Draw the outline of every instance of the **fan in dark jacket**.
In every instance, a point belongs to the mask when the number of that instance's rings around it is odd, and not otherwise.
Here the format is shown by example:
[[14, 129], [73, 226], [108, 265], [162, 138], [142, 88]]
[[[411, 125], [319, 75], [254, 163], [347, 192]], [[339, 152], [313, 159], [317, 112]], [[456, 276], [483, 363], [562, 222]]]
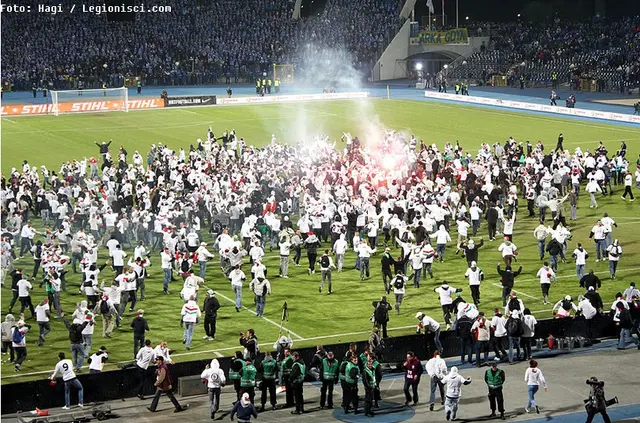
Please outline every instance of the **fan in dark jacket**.
[[504, 271], [500, 269], [500, 263], [497, 266], [497, 272], [501, 277], [501, 281], [503, 290], [502, 295], [503, 307], [506, 306], [506, 301], [510, 294], [513, 289], [515, 278], [520, 274], [522, 270], [522, 266], [515, 272], [513, 272], [511, 266], [509, 265], [506, 266]]
[[138, 310], [136, 318], [133, 319], [130, 326], [133, 330], [134, 346], [134, 360], [137, 356], [138, 350], [144, 346], [145, 341], [145, 337], [146, 331], [150, 330], [146, 319], [143, 318], [144, 310]]
[[220, 304], [213, 290], [209, 289], [207, 293], [207, 297], [205, 300], [202, 308], [204, 312], [204, 325], [206, 337], [209, 341], [213, 341], [215, 339], [216, 327], [217, 316], [217, 312], [220, 307]]
[[428, 233], [426, 229], [423, 225], [423, 221], [419, 221], [417, 226], [415, 230], [415, 240], [417, 245], [421, 245], [428, 235]]
[[595, 275], [593, 270], [590, 270], [588, 274], [584, 275], [580, 280], [580, 286], [586, 289], [587, 290], [589, 290], [589, 287], [594, 287], [594, 289], [600, 289], [602, 284], [600, 279]]
[[[389, 293], [391, 288], [391, 281], [394, 279], [391, 267], [395, 265], [395, 261], [389, 252], [390, 250], [389, 248], [385, 248], [385, 251], [381, 259], [381, 269], [382, 273], [385, 292]], [[386, 282], [388, 278], [389, 282]]]
[[588, 299], [591, 303], [592, 306], [599, 312], [601, 312], [604, 307], [604, 304], [602, 299], [600, 295], [595, 289], [592, 285], [587, 288], [587, 292], [583, 296]]
[[514, 345], [517, 351], [516, 360], [520, 360], [520, 347], [521, 337], [524, 331], [522, 319], [521, 321], [520, 316], [520, 312], [515, 310], [511, 312], [511, 313], [505, 325], [509, 341], [509, 348], [508, 355], [509, 363], [512, 364], [514, 363], [513, 349]]
[[93, 324], [92, 320], [85, 320], [82, 324], [76, 323], [70, 324], [68, 320], [64, 317], [64, 313], [62, 313], [63, 321], [69, 332], [69, 339], [71, 344], [72, 360], [74, 366], [74, 370], [79, 371], [83, 364], [85, 358], [85, 354], [82, 335], [82, 332], [88, 324]]
[[561, 245], [557, 239], [553, 239], [547, 244], [546, 250], [550, 256], [550, 261], [551, 267], [554, 271], [557, 271], [558, 259], [558, 255], [564, 260], [563, 252], [563, 248], [562, 243]]
[[465, 257], [469, 268], [471, 266], [471, 262], [475, 261], [477, 264], [478, 260], [478, 249], [484, 245], [484, 242], [481, 238], [479, 244], [474, 244], [473, 239], [466, 243], [462, 243], [460, 247], [463, 251], [463, 257]]
[[471, 331], [471, 327], [473, 326], [474, 320], [466, 316], [464, 316], [457, 320], [456, 327], [456, 336], [460, 342], [460, 348], [461, 362], [464, 363], [465, 361], [465, 355], [468, 355], [468, 363], [472, 363], [473, 345], [474, 339], [473, 334]]
[[382, 334], [383, 338], [387, 338], [387, 324], [389, 320], [389, 311], [393, 308], [388, 301], [386, 296], [382, 296], [380, 301], [373, 301], [372, 305], [374, 309], [373, 317], [375, 326], [382, 329]]

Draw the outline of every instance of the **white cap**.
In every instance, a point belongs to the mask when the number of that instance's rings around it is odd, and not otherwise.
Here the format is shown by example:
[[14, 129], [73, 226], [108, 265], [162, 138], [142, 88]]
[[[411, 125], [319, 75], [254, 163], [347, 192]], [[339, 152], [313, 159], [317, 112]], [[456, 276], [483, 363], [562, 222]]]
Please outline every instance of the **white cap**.
[[417, 318], [421, 318], [424, 314], [422, 312], [418, 312], [415, 317]]
[[471, 263], [471, 267], [475, 267], [477, 265], [476, 261], [472, 261]]

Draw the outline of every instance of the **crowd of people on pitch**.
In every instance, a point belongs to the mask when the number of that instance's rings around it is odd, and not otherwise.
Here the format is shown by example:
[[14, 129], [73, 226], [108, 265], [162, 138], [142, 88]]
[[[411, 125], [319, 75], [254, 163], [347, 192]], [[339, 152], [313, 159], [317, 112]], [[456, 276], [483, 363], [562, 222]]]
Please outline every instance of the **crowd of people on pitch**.
[[[345, 257], [354, 257], [362, 281], [370, 277], [370, 261], [380, 247], [384, 295], [395, 295], [395, 309], [399, 314], [409, 278], [417, 290], [426, 276], [437, 277], [439, 263], [461, 252], [473, 302], [455, 299], [457, 290], [445, 282], [436, 289], [447, 328], [467, 307], [472, 311], [479, 303], [484, 264], [481, 253], [493, 245], [505, 261], [491, 277], [501, 277], [503, 306], [508, 307], [519, 271], [513, 268], [519, 252], [514, 234], [526, 216], [541, 220], [534, 233], [541, 262], [548, 258], [535, 276], [540, 278], [543, 303], [549, 302], [556, 270], [573, 257], [577, 277], [586, 292], [577, 301], [594, 316], [605, 307], [588, 296], [601, 285], [585, 267], [588, 254], [609, 263], [610, 278], [614, 279], [624, 248], [613, 234], [617, 223], [605, 213], [590, 232], [596, 252], [578, 243], [573, 251], [567, 219], [577, 220], [578, 197], [585, 191], [590, 197], [590, 207], [597, 208], [599, 199], [624, 186], [623, 200], [633, 200], [633, 188], [640, 180], [639, 169], [632, 175], [625, 142], [612, 154], [600, 143], [595, 150], [565, 150], [561, 133], [554, 149], [509, 138], [505, 143], [483, 144], [473, 154], [457, 144], [446, 143], [442, 149], [391, 130], [372, 130], [365, 144], [346, 132], [339, 142], [322, 135], [293, 147], [280, 143], [274, 135], [266, 148], [253, 148], [231, 130], [217, 137], [210, 128], [204, 141], [200, 138], [186, 151], [155, 143], [146, 154], [113, 148], [110, 142], [97, 143], [99, 157], [65, 162], [58, 171], [25, 162], [2, 179], [2, 284], [10, 277], [12, 296], [9, 313], [19, 300], [22, 314], [12, 326], [24, 334], [24, 311], [28, 309], [40, 327], [39, 345], [50, 329], [49, 309], [64, 317], [60, 299], [66, 294], [68, 273], [80, 273], [77, 286], [87, 300], [73, 323], [94, 322], [84, 329], [92, 332], [97, 317], [103, 322], [103, 337], [110, 337], [126, 312], [135, 313], [137, 303], [149, 295], [144, 285], [151, 262], [162, 269], [164, 294], [181, 277], [179, 308], [184, 331], [183, 341], [189, 349], [203, 312], [206, 341], [214, 341], [217, 307], [207, 301], [216, 295], [212, 288], [228, 279], [234, 293], [236, 311], [241, 312], [248, 282], [259, 316], [265, 311], [267, 297], [276, 286], [266, 276], [289, 278], [289, 263], [300, 267], [303, 251], [309, 264], [303, 264], [310, 276], [318, 271], [319, 292], [335, 293], [331, 273], [345, 271]], [[621, 303], [617, 297], [612, 306], [613, 319], [624, 323], [619, 348], [624, 348], [638, 322], [624, 305], [633, 302], [633, 290]], [[577, 308], [564, 289], [554, 300], [559, 315], [568, 315]], [[10, 330], [2, 339], [19, 351], [15, 364], [18, 372], [26, 356], [26, 341], [12, 339]], [[222, 273], [207, 283], [207, 264], [217, 253]], [[268, 248], [279, 255], [279, 269], [268, 269], [262, 262]], [[92, 347], [76, 347], [75, 364], [78, 369]], [[36, 313], [30, 295], [41, 290], [40, 312]], [[116, 275], [106, 284], [100, 275], [108, 265]], [[144, 328], [134, 341], [134, 356], [144, 339]], [[208, 291], [202, 308], [196, 301], [203, 287]], [[100, 248], [109, 254], [108, 262], [97, 262]], [[386, 324], [373, 313], [386, 338]], [[33, 270], [29, 271], [24, 256], [32, 256]], [[377, 309], [393, 309], [385, 299]], [[487, 241], [478, 237], [486, 224]], [[42, 218], [37, 230], [31, 220]], [[213, 253], [206, 248], [211, 235]], [[501, 235], [505, 242], [492, 244]]]

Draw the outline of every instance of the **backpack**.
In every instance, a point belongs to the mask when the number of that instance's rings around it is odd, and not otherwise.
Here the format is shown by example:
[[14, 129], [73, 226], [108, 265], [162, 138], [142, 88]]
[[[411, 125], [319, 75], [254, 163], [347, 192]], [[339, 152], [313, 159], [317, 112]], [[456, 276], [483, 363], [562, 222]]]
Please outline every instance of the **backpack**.
[[509, 302], [509, 310], [512, 311], [516, 310], [521, 311], [520, 308], [520, 303], [516, 298], [512, 298]]
[[521, 335], [523, 331], [521, 321], [518, 319], [512, 318], [507, 319], [506, 327], [508, 335], [515, 336], [519, 336]]
[[81, 326], [77, 324], [73, 324], [70, 328], [69, 333], [69, 338], [71, 342], [76, 343], [82, 342], [82, 334], [78, 332], [78, 328]]
[[20, 330], [18, 327], [16, 327], [13, 333], [12, 338], [12, 342], [18, 344], [22, 343], [24, 339], [24, 335]]
[[110, 308], [107, 302], [108, 301], [102, 300], [100, 306], [100, 313], [104, 315], [110, 315]]
[[321, 258], [320, 263], [321, 261], [321, 267], [324, 268], [329, 268], [330, 264], [330, 261], [328, 256], [327, 255], [323, 255]]
[[184, 273], [188, 273], [190, 268], [190, 264], [189, 264], [188, 260], [183, 260], [181, 264], [181, 271]]
[[402, 277], [397, 276], [393, 284], [394, 288], [395, 288], [399, 290], [403, 288], [404, 286], [404, 281]]

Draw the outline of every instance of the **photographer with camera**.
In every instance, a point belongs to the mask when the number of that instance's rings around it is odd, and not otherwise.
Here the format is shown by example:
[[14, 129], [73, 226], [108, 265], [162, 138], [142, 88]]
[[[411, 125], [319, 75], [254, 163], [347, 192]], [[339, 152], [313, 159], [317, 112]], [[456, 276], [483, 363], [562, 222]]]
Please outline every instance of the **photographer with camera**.
[[584, 400], [586, 409], [588, 414], [586, 423], [591, 423], [596, 414], [600, 413], [605, 423], [610, 423], [611, 421], [606, 411], [606, 407], [618, 403], [617, 397], [615, 397], [611, 400], [605, 400], [604, 386], [604, 382], [597, 379], [597, 377], [591, 377], [585, 383], [590, 386], [591, 390], [588, 400]]

